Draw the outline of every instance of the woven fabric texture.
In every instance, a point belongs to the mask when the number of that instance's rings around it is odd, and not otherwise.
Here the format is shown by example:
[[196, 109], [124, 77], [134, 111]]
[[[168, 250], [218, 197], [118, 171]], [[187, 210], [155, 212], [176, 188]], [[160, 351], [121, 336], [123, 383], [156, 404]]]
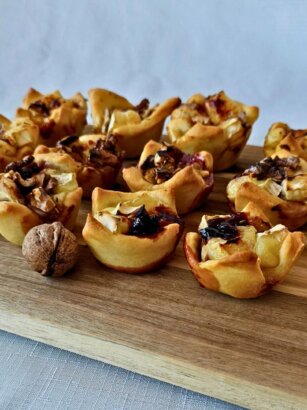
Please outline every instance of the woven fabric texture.
[[146, 377], [109, 365], [8, 333], [0, 331], [0, 410], [7, 410], [99, 410], [221, 410], [232, 410], [240, 408], [228, 403]]

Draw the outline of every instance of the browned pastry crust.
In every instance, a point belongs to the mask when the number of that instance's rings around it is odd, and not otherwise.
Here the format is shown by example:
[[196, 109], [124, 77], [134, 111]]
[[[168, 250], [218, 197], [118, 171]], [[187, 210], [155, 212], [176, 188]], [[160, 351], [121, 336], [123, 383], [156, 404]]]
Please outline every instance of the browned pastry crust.
[[88, 198], [91, 196], [92, 192], [95, 187], [110, 188], [114, 184], [123, 161], [124, 154], [117, 144], [116, 137], [112, 136], [108, 136], [101, 134], [93, 134], [89, 135], [83, 135], [79, 137], [75, 136], [70, 136], [60, 140], [54, 148], [49, 148], [45, 146], [38, 146], [34, 153], [44, 154], [50, 152], [56, 152], [60, 154], [69, 155], [72, 157], [76, 164], [78, 185], [83, 189], [83, 197]]
[[[97, 188], [93, 191], [92, 202], [92, 213], [88, 217], [82, 233], [85, 240], [96, 258], [105, 265], [113, 269], [129, 273], [140, 273], [154, 270], [165, 264], [174, 251], [182, 234], [183, 228], [182, 221], [177, 217], [174, 198], [171, 192], [163, 190], [148, 192], [127, 193], [105, 190]], [[131, 209], [129, 212], [122, 209]]]
[[184, 214], [200, 206], [208, 196], [213, 187], [213, 172], [212, 174], [213, 160], [211, 154], [205, 151], [192, 155], [185, 154], [175, 147], [168, 144], [163, 144], [153, 141], [149, 141], [144, 148], [137, 166], [123, 169], [123, 177], [129, 187], [133, 192], [143, 190], [153, 191], [157, 189], [172, 189], [175, 195], [176, 201], [176, 207], [179, 214]]
[[0, 115], [0, 172], [2, 172], [8, 163], [22, 159], [25, 156], [33, 153], [34, 149], [38, 142], [39, 138], [39, 128], [32, 121], [26, 118], [18, 118], [13, 121], [8, 120], [5, 116]]
[[283, 123], [274, 123], [270, 128], [265, 138], [264, 148], [264, 152], [266, 156], [271, 156], [276, 155], [280, 157], [284, 157], [293, 155], [298, 156], [307, 161], [307, 129], [301, 130], [295, 130], [290, 128], [287, 124]]
[[136, 105], [131, 104], [127, 99], [113, 92], [103, 89], [97, 88], [89, 90], [89, 101], [91, 108], [94, 127], [97, 133], [110, 133], [116, 136], [119, 144], [125, 152], [126, 158], [134, 158], [140, 155], [145, 144], [151, 139], [158, 141], [162, 133], [165, 120], [180, 103], [180, 98], [171, 98], [151, 108], [147, 99], [142, 100], [140, 104]]
[[222, 91], [217, 94], [206, 97], [200, 94], [196, 94], [189, 98], [187, 102], [183, 104], [172, 113], [171, 120], [167, 126], [167, 131], [168, 135], [167, 140], [183, 151], [192, 154], [204, 150], [208, 151], [213, 155], [214, 161], [214, 170], [219, 171], [228, 168], [235, 163], [242, 150], [246, 144], [252, 129], [253, 123], [257, 120], [259, 111], [258, 107], [245, 105], [245, 104], [232, 100]]
[[307, 164], [303, 159], [294, 156], [285, 158], [273, 157], [275, 158], [268, 157], [246, 170], [242, 175], [237, 177], [230, 181], [227, 187], [227, 195], [232, 209], [239, 212], [249, 204], [252, 203], [256, 213], [257, 212], [265, 215], [273, 226], [280, 223], [292, 230], [296, 229], [304, 225], [307, 221]]
[[[258, 232], [248, 219], [247, 214], [208, 217], [204, 216], [198, 233], [194, 232], [187, 233], [184, 242], [184, 249], [187, 260], [194, 275], [200, 284], [208, 289], [227, 294], [236, 298], [255, 298], [267, 292], [283, 280], [303, 250], [305, 241], [304, 234], [300, 232], [289, 232], [284, 226], [280, 225], [263, 232]], [[243, 220], [240, 225], [236, 225], [236, 220]], [[243, 222], [246, 217], [247, 223]]]
[[87, 105], [83, 96], [79, 92], [69, 99], [65, 99], [59, 91], [55, 91], [52, 93], [43, 95], [35, 89], [31, 88], [23, 99], [23, 104], [22, 108], [18, 108], [16, 112], [16, 117], [29, 118], [40, 128], [40, 143], [45, 145], [52, 146], [60, 139], [68, 135], [80, 135], [86, 123], [87, 109]]
[[76, 169], [73, 160], [67, 155], [60, 156], [54, 153], [45, 154], [25, 157], [22, 161], [12, 163], [7, 166], [4, 173], [0, 174], [0, 234], [4, 236], [7, 240], [21, 246], [26, 233], [34, 226], [47, 222], [60, 221], [69, 229], [73, 228], [81, 203], [82, 189], [78, 187], [76, 180]]

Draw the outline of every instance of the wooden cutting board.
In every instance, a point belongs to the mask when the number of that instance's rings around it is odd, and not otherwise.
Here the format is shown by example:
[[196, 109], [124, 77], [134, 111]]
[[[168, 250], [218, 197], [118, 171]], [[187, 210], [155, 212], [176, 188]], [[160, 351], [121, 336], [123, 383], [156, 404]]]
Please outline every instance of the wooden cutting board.
[[[237, 404], [256, 409], [302, 409], [307, 407], [307, 251], [299, 260], [283, 284], [276, 287], [275, 291], [256, 300], [237, 300], [205, 290], [198, 285], [187, 266], [180, 243], [174, 256], [167, 266], [155, 273], [142, 275], [132, 275], [115, 272], [102, 266], [92, 256], [86, 246], [81, 246], [79, 263], [74, 272], [60, 279], [44, 278], [29, 269], [22, 257], [20, 249], [0, 238], [0, 327], [5, 330], [71, 351]], [[216, 174], [214, 191], [201, 211], [195, 212], [186, 217], [187, 230], [194, 230], [198, 224], [202, 213], [226, 213], [225, 185], [235, 172], [260, 159], [262, 155], [260, 148], [249, 146], [244, 151], [236, 169]], [[83, 206], [77, 230], [81, 230], [90, 203]]]

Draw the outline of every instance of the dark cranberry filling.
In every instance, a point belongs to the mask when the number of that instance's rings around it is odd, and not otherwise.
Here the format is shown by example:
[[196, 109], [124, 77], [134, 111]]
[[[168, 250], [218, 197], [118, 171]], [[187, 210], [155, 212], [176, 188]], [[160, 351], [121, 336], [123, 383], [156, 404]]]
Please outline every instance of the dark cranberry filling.
[[[164, 148], [156, 152], [162, 159], [162, 162], [169, 162], [173, 164], [178, 164], [182, 158], [184, 154], [182, 151], [173, 146], [165, 144]], [[145, 171], [146, 170], [151, 168], [155, 168], [156, 166], [154, 161], [155, 155], [151, 155], [146, 158], [146, 159], [142, 165], [141, 164], [141, 169]]]
[[61, 104], [61, 102], [59, 100], [55, 99], [51, 99], [47, 102], [40, 100], [38, 100], [30, 104], [29, 109], [31, 109], [35, 111], [45, 117], [47, 117], [50, 115], [50, 111], [54, 109], [59, 107]]
[[287, 176], [287, 168], [291, 170], [296, 170], [299, 166], [299, 158], [293, 156], [285, 158], [279, 158], [277, 155], [275, 158], [267, 157], [262, 160], [244, 171], [243, 175], [251, 175], [259, 180], [270, 178], [277, 183], [281, 183]]
[[157, 215], [150, 215], [146, 210], [144, 204], [133, 216], [132, 222], [128, 233], [129, 235], [144, 236], [151, 235], [155, 233], [159, 230], [159, 221]]
[[25, 179], [30, 178], [35, 174], [40, 173], [41, 169], [34, 161], [34, 157], [32, 156], [28, 156], [23, 159], [24, 160], [12, 162], [7, 165], [4, 171], [6, 173], [10, 171], [18, 172], [24, 180]]
[[63, 138], [56, 143], [57, 148], [58, 147], [69, 146], [78, 140], [78, 136], [74, 135], [71, 135], [64, 138]]
[[179, 160], [178, 168], [183, 168], [189, 165], [194, 164], [198, 164], [203, 170], [205, 167], [205, 163], [202, 157], [196, 154], [193, 155], [189, 154], [183, 154], [183, 155], [180, 161]]
[[[202, 157], [196, 154], [192, 155], [183, 153], [182, 151], [175, 147], [171, 145], [164, 144], [164, 147], [160, 150], [154, 155], [149, 155], [146, 159], [141, 166], [142, 171], [145, 179], [154, 184], [159, 184], [169, 179], [177, 172], [187, 166], [194, 164], [198, 164], [201, 169], [206, 169], [206, 164]], [[159, 158], [157, 160], [156, 154]]]
[[228, 118], [231, 114], [231, 110], [228, 109], [226, 100], [225, 100], [221, 97], [221, 93], [219, 93], [211, 97], [210, 95], [208, 98], [209, 104], [211, 108], [216, 110], [217, 112], [218, 113], [225, 118]]
[[145, 112], [149, 109], [149, 105], [150, 103], [148, 99], [146, 98], [145, 98], [133, 109], [138, 112], [140, 116], [144, 115]]
[[183, 220], [166, 208], [162, 206], [155, 208], [155, 211], [151, 214], [147, 212], [144, 205], [134, 213], [130, 214], [128, 217], [130, 221], [130, 227], [127, 235], [142, 236], [148, 236], [153, 235], [159, 232], [166, 226], [173, 223], [183, 224]]
[[118, 157], [121, 159], [122, 156], [117, 154], [116, 142], [116, 138], [111, 135], [105, 139], [101, 139], [97, 140], [96, 144], [90, 151], [89, 155], [88, 162], [101, 167], [108, 165], [114, 166], [118, 164]]
[[57, 142], [56, 146], [73, 157], [76, 161], [96, 167], [101, 167], [110, 166], [114, 168], [119, 168], [121, 165], [123, 159], [123, 155], [119, 151], [117, 147], [117, 141], [115, 136], [111, 135], [104, 139], [98, 139], [93, 147], [89, 151], [89, 156], [85, 155], [85, 152], [82, 146], [78, 144], [78, 137], [73, 135], [65, 138]]
[[236, 226], [245, 226], [249, 225], [248, 219], [245, 213], [236, 213], [226, 217], [219, 217], [208, 220], [208, 227], [198, 230], [203, 240], [207, 243], [209, 239], [214, 238], [220, 238], [225, 239], [228, 243], [235, 242], [239, 239], [240, 233]]

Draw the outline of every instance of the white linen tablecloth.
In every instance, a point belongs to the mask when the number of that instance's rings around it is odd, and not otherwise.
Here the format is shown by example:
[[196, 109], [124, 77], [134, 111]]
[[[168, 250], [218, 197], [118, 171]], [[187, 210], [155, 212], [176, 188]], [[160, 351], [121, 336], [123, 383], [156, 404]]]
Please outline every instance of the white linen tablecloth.
[[239, 407], [159, 381], [103, 363], [11, 334], [0, 330], [0, 410], [7, 410], [109, 410], [214, 410], [218, 409], [227, 410], [239, 409]]

